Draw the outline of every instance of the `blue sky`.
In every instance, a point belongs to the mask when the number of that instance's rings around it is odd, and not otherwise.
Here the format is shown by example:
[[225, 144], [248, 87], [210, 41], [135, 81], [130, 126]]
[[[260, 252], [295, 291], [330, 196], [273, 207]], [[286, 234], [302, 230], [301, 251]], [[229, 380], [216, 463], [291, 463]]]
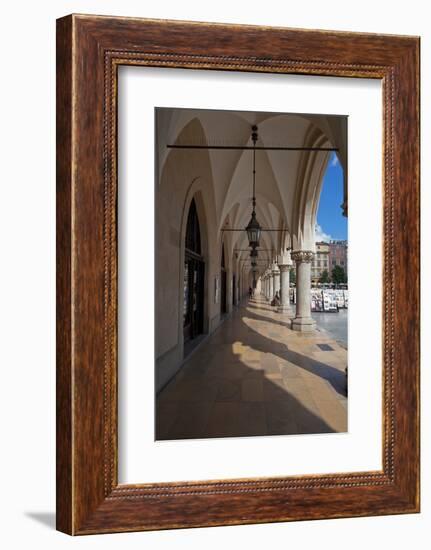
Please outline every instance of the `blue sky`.
[[316, 235], [316, 240], [322, 240], [326, 241], [333, 240], [347, 240], [347, 218], [342, 215], [341, 205], [343, 201], [343, 170], [338, 160], [336, 153], [332, 152], [324, 177], [317, 216]]

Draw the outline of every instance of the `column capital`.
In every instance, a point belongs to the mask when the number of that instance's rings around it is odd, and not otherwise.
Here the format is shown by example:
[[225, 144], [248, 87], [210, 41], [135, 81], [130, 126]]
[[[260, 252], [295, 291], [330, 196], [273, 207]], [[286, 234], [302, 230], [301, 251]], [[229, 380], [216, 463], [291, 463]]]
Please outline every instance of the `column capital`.
[[278, 264], [278, 266], [280, 270], [280, 272], [286, 272], [292, 269], [293, 267], [292, 263], [288, 263], [290, 264]]
[[315, 254], [311, 251], [301, 250], [296, 250], [291, 253], [292, 260], [296, 262], [307, 263], [311, 263]]

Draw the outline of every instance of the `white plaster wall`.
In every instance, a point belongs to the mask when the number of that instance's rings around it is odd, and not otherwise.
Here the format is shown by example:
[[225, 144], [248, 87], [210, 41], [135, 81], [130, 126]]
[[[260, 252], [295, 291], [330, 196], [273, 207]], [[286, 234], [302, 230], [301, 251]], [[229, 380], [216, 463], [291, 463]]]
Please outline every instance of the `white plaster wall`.
[[[205, 263], [204, 308], [204, 333], [210, 333], [216, 329], [220, 322], [220, 293], [216, 303], [215, 298], [215, 279], [220, 280], [220, 272], [222, 237], [217, 216], [213, 175], [213, 168], [208, 151], [182, 150], [170, 150], [167, 155], [159, 155], [159, 159], [163, 158], [163, 166], [159, 168], [159, 179], [156, 186], [155, 201], [155, 210], [156, 238], [155, 243], [156, 267], [155, 303], [156, 315], [156, 389], [164, 386], [180, 367], [183, 360], [184, 345], [183, 338], [183, 288], [184, 266], [184, 245], [188, 213], [191, 201], [195, 199], [200, 225], [202, 255]], [[232, 255], [232, 236], [226, 232], [224, 239], [227, 282], [227, 313], [232, 311], [233, 276]], [[178, 139], [187, 142], [205, 141], [206, 137], [201, 122], [194, 118], [184, 126]], [[159, 150], [163, 150], [163, 144], [169, 143], [170, 137], [163, 110], [156, 110], [156, 121]]]

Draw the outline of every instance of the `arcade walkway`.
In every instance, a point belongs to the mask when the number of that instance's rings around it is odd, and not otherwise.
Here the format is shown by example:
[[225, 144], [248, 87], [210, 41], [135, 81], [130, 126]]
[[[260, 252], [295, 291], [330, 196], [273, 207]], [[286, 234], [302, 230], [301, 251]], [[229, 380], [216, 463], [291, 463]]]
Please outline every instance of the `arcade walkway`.
[[347, 406], [345, 369], [347, 362], [347, 352], [325, 333], [317, 332], [310, 334], [292, 331], [283, 323], [283, 317], [274, 311], [262, 297], [258, 296], [240, 307], [192, 354], [176, 377], [161, 391], [157, 399], [157, 439], [168, 439], [343, 432], [347, 430]]

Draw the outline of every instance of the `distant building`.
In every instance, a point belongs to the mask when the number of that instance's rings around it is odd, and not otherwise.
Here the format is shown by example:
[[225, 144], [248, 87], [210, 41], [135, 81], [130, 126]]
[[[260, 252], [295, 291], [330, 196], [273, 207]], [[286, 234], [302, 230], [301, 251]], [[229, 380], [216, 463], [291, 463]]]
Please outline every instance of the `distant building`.
[[344, 241], [316, 242], [315, 247], [315, 253], [311, 268], [311, 281], [313, 286], [319, 283], [323, 272], [327, 270], [330, 280], [331, 278], [333, 268], [337, 265], [343, 268], [347, 276], [348, 262], [348, 245], [347, 240]]
[[315, 248], [316, 248], [311, 268], [311, 280], [313, 285], [318, 283], [323, 272], [328, 270], [329, 278], [331, 273], [329, 256], [330, 254], [330, 244], [325, 242], [321, 242], [316, 242]]
[[328, 243], [329, 247], [329, 267], [328, 271], [331, 274], [333, 268], [337, 265], [343, 268], [347, 276], [348, 268], [348, 244], [347, 239], [343, 241], [332, 241]]

